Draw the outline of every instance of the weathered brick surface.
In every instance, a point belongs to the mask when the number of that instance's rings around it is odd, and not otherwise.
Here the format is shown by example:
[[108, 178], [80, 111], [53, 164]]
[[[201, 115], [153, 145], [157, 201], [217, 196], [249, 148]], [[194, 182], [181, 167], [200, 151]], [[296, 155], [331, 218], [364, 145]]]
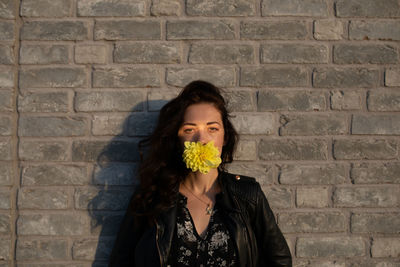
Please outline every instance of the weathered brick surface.
[[[0, 112], [7, 112], [12, 111], [12, 93], [9, 91], [0, 91]], [[1, 80], [1, 73], [0, 75], [0, 82]], [[0, 84], [0, 89], [1, 87], [1, 82]]]
[[67, 45], [57, 45], [35, 44], [33, 45], [29, 44], [23, 44], [20, 48], [20, 60], [19, 58], [21, 64], [67, 64], [69, 60], [69, 49]]
[[68, 248], [68, 244], [67, 240], [60, 239], [52, 240], [39, 240], [19, 239], [16, 245], [16, 260], [44, 260], [42, 259], [50, 260], [64, 260], [69, 258], [67, 252]]
[[69, 112], [69, 96], [68, 92], [53, 91], [55, 92], [24, 92], [18, 96], [18, 103], [19, 101], [18, 110], [21, 112]]
[[87, 39], [88, 33], [88, 26], [84, 22], [80, 21], [28, 21], [24, 23], [21, 29], [21, 40], [41, 40], [56, 41], [63, 40], [68, 41], [79, 40], [83, 40]]
[[343, 21], [333, 20], [316, 20], [314, 23], [314, 38], [318, 40], [339, 40], [344, 39], [345, 35], [344, 25]]
[[279, 131], [281, 135], [342, 135], [348, 133], [347, 126], [347, 119], [345, 115], [341, 114], [306, 114], [304, 115], [282, 115], [280, 119], [281, 124], [280, 131]]
[[77, 8], [78, 16], [85, 16], [83, 17], [92, 16], [126, 16], [130, 17], [139, 16], [144, 16], [146, 9], [146, 1], [142, 0], [129, 1], [125, 0], [116, 2], [112, 0], [77, 0]]
[[391, 257], [396, 258], [400, 257], [400, 240], [397, 238], [375, 238], [373, 241], [371, 250], [372, 254], [372, 257], [377, 257], [375, 258], [384, 257]]
[[336, 13], [338, 17], [400, 17], [400, 3], [395, 0], [385, 0], [381, 1], [367, 0], [340, 0], [336, 2]]
[[188, 15], [195, 16], [201, 15], [204, 16], [251, 16], [255, 14], [255, 5], [253, 1], [245, 0], [227, 0], [229, 1], [219, 0], [215, 1], [209, 0], [202, 0], [200, 1], [190, 0], [186, 2], [187, 6], [186, 11]]
[[0, 186], [8, 186], [13, 184], [12, 173], [13, 173], [11, 164], [8, 162], [0, 162]]
[[298, 188], [296, 192], [296, 203], [297, 207], [321, 208], [327, 207], [329, 206], [329, 202], [330, 192], [328, 187], [314, 187], [310, 188], [306, 187], [308, 188]]
[[135, 113], [128, 117], [126, 128], [126, 134], [129, 136], [147, 136], [151, 134], [154, 130], [156, 126], [158, 115], [154, 113]]
[[400, 68], [390, 68], [386, 70], [385, 75], [385, 85], [390, 87], [393, 86], [400, 86]]
[[227, 20], [209, 20], [205, 21], [191, 20], [180, 20], [178, 21], [167, 21], [167, 39], [170, 40], [204, 39], [212, 39], [216, 40], [221, 39], [235, 39], [235, 31], [233, 23]]
[[349, 139], [347, 140], [341, 139], [334, 141], [333, 152], [335, 159], [391, 159], [396, 158], [397, 154], [397, 143], [391, 140], [377, 139], [366, 140], [362, 139]]
[[340, 237], [318, 237], [314, 238], [310, 237], [302, 237], [297, 240], [296, 251], [296, 255], [299, 257], [309, 257], [313, 258], [324, 257], [350, 257], [365, 256], [366, 252], [366, 242], [363, 238], [357, 237], [350, 237], [342, 236]]
[[84, 135], [87, 131], [87, 123], [85, 118], [81, 117], [59, 117], [25, 116], [20, 118], [19, 125], [19, 136], [43, 136], [47, 137], [52, 136], [79, 136]]
[[82, 209], [84, 210], [89, 208], [92, 210], [126, 210], [129, 200], [132, 194], [131, 190], [99, 190], [95, 188], [83, 188], [75, 190], [74, 198], [74, 205], [76, 209]]
[[10, 256], [11, 250], [11, 240], [10, 240], [7, 238], [0, 240], [0, 258], [6, 260], [12, 259], [11, 258], [11, 254]]
[[400, 135], [400, 115], [353, 115], [352, 120], [352, 134], [364, 134], [385, 135]]
[[284, 44], [269, 44], [261, 46], [261, 63], [328, 63], [328, 47], [324, 45], [314, 45], [292, 44]]
[[87, 168], [82, 166], [74, 165], [33, 165], [24, 167], [22, 171], [22, 184], [27, 186], [32, 185], [39, 185], [43, 186], [52, 185], [83, 185], [89, 183], [90, 179], [87, 174]]
[[373, 183], [400, 183], [400, 176], [398, 175], [400, 172], [400, 163], [396, 162], [389, 162], [385, 163], [368, 163], [354, 164], [351, 169], [351, 178], [354, 183], [366, 184]]
[[[3, 188], [5, 189], [0, 189], [0, 209], [3, 209], [7, 210], [11, 208], [11, 193], [9, 189], [7, 188]], [[9, 234], [9, 232], [6, 233]], [[0, 169], [1, 171], [1, 166]]]
[[264, 185], [271, 184], [276, 180], [276, 176], [274, 168], [271, 166], [266, 164], [248, 163], [232, 163], [227, 166], [227, 168], [231, 173], [253, 177], [255, 177], [260, 184]]
[[11, 41], [13, 40], [14, 32], [14, 23], [10, 21], [0, 21], [0, 41]]
[[21, 209], [66, 209], [68, 206], [68, 193], [64, 190], [56, 189], [58, 190], [51, 190], [43, 188], [21, 188], [18, 193], [18, 208]]
[[289, 188], [275, 187], [268, 186], [264, 185], [266, 186], [262, 186], [262, 188], [267, 198], [272, 209], [287, 209], [292, 207], [293, 196]]
[[349, 28], [349, 35], [350, 39], [359, 40], [369, 40], [367, 39], [376, 40], [390, 40], [388, 41], [396, 40], [396, 41], [400, 40], [400, 21], [351, 21]]
[[234, 68], [230, 67], [199, 67], [172, 67], [167, 69], [166, 74], [166, 81], [169, 85], [178, 86], [184, 86], [190, 82], [190, 81], [199, 79], [208, 81], [218, 86], [226, 87], [233, 86], [235, 82], [235, 72]]
[[241, 139], [238, 144], [234, 155], [234, 159], [236, 160], [240, 160], [253, 161], [257, 159], [257, 143], [253, 140], [245, 140]]
[[71, 14], [72, 4], [72, 0], [21, 0], [21, 8], [20, 12], [21, 16], [26, 17], [66, 17]]
[[344, 214], [338, 213], [305, 213], [280, 213], [278, 219], [279, 225], [281, 229], [284, 233], [292, 233], [323, 232], [344, 232], [346, 226]]
[[400, 218], [399, 213], [386, 213], [380, 212], [382, 213], [356, 213], [351, 216], [351, 231], [354, 233], [375, 233], [392, 234], [396, 234], [400, 233]]
[[7, 19], [13, 19], [15, 16], [15, 2], [12, 0], [3, 0], [2, 3], [2, 7], [0, 10], [0, 18]]
[[11, 67], [4, 67], [0, 66], [0, 88], [10, 88], [14, 86], [14, 73]]
[[181, 14], [182, 10], [182, 6], [181, 1], [177, 0], [154, 0], [152, 1], [151, 10], [151, 14], [154, 16], [178, 16]]
[[107, 57], [106, 51], [106, 47], [102, 45], [79, 45], [75, 47], [75, 62], [78, 63], [88, 64], [93, 63], [98, 64], [102, 64], [106, 63]]
[[19, 76], [19, 84], [21, 88], [44, 88], [67, 87], [71, 87], [71, 88], [84, 86], [87, 84], [86, 77], [85, 69], [76, 67], [72, 68], [62, 67], [42, 67], [40, 68], [34, 68], [24, 69], [20, 71]]
[[340, 184], [344, 183], [348, 181], [346, 173], [346, 169], [344, 165], [339, 164], [307, 165], [294, 164], [290, 165], [285, 165], [281, 166], [279, 175], [279, 179], [280, 183], [285, 184], [302, 184], [309, 185], [316, 184], [314, 185], [335, 184]]
[[169, 63], [181, 63], [182, 46], [176, 43], [134, 43], [132, 44], [121, 44], [116, 46], [114, 52], [114, 61], [120, 63], [133, 63], [137, 64], [142, 63], [152, 63], [156, 64]]
[[331, 109], [334, 110], [358, 110], [362, 108], [362, 99], [363, 97], [361, 92], [355, 91], [345, 91], [335, 90], [330, 92]]
[[232, 122], [236, 130], [241, 134], [260, 134], [267, 135], [272, 134], [274, 127], [276, 123], [275, 118], [272, 114], [268, 113], [261, 113], [257, 114], [249, 115], [236, 114], [231, 118], [231, 122]]
[[0, 214], [0, 234], [9, 234], [11, 227], [11, 216], [9, 215]]
[[113, 163], [106, 166], [96, 166], [94, 170], [93, 179], [93, 183], [97, 185], [135, 185], [139, 182], [135, 177], [137, 173], [138, 168], [138, 164], [132, 163], [125, 164], [123, 163]]
[[290, 87], [305, 86], [309, 83], [307, 78], [308, 74], [307, 71], [298, 67], [290, 67], [292, 66], [284, 67], [251, 66], [247, 67], [242, 67], [240, 71], [240, 86], [247, 86], [256, 87], [260, 86], [281, 87]]
[[242, 22], [240, 26], [240, 35], [241, 39], [260, 40], [283, 40], [287, 39], [292, 40], [303, 40], [308, 36], [308, 32], [306, 22], [302, 21], [268, 21], [262, 20], [264, 21], [250, 21]]
[[323, 0], [298, 0], [294, 1], [284, 0], [262, 0], [262, 16], [302, 16], [325, 17], [328, 15], [327, 3]]
[[1, 116], [0, 114], [0, 136], [7, 136], [11, 135], [12, 131], [12, 129], [11, 122], [12, 124], [11, 117], [9, 116]]
[[96, 20], [94, 31], [95, 40], [126, 40], [130, 39], [133, 40], [159, 40], [161, 36], [161, 27], [159, 22], [155, 21], [142, 21], [120, 20], [110, 20], [104, 21], [100, 20]]
[[296, 139], [281, 140], [277, 139], [276, 140], [268, 139], [262, 139], [259, 144], [258, 149], [258, 154], [261, 159], [268, 160], [326, 160], [327, 156], [327, 144], [322, 140], [314, 139], [316, 140], [309, 140], [305, 141]]
[[378, 85], [379, 74], [378, 69], [368, 68], [348, 68], [327, 67], [323, 68], [318, 68], [314, 70], [313, 75], [313, 86], [318, 87], [334, 88], [338, 87], [340, 88], [347, 87], [374, 87]]
[[272, 90], [270, 91], [259, 91], [257, 101], [258, 111], [309, 111], [326, 110], [326, 103], [325, 96], [323, 92], [313, 91], [289, 91], [291, 90], [279, 91]]
[[393, 90], [380, 90], [378, 91], [369, 91], [367, 97], [367, 102], [368, 110], [373, 111], [400, 111], [400, 92]]
[[254, 48], [250, 45], [243, 45], [221, 44], [214, 45], [206, 44], [199, 44], [197, 45], [191, 45], [189, 53], [189, 62], [196, 64], [250, 64], [254, 62]]
[[339, 187], [334, 191], [333, 200], [334, 205], [338, 207], [395, 207], [399, 205], [400, 201], [399, 195], [394, 192], [398, 192], [398, 188], [390, 186], [380, 187], [364, 187], [359, 186], [355, 187]]
[[112, 240], [99, 240], [87, 239], [83, 239], [73, 243], [72, 251], [73, 259], [83, 260], [106, 259], [109, 257], [113, 244]]
[[19, 146], [19, 156], [21, 160], [36, 161], [64, 161], [68, 159], [68, 155], [66, 152], [69, 146], [67, 142], [61, 141], [55, 141], [31, 140], [21, 139]]
[[333, 59], [334, 63], [341, 64], [362, 64], [366, 63], [373, 64], [392, 64], [398, 62], [398, 51], [396, 47], [389, 45], [362, 45], [344, 44], [334, 45], [333, 52]]
[[6, 45], [0, 45], [0, 64], [4, 64], [9, 65], [14, 63], [13, 47]]
[[12, 158], [12, 154], [11, 139], [8, 137], [1, 137], [0, 140], [0, 160], [11, 160]]
[[223, 95], [226, 102], [227, 108], [230, 112], [238, 112], [255, 111], [256, 109], [256, 94], [250, 91], [232, 90], [230, 91], [226, 91]]

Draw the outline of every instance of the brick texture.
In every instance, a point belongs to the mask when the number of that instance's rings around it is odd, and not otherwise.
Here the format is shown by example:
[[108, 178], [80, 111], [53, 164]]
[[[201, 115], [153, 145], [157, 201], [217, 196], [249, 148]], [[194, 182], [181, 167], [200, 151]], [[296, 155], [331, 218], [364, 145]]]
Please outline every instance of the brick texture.
[[92, 0], [0, 0], [0, 267], [71, 267], [106, 266], [118, 227], [134, 189], [138, 185], [137, 172], [140, 158], [137, 143], [154, 130], [160, 109], [190, 81], [198, 79], [209, 81], [221, 87], [234, 125], [240, 136], [233, 163], [226, 166], [230, 172], [255, 177], [264, 191], [291, 249], [295, 267], [398, 267], [400, 262], [399, 242], [400, 170], [400, 2], [396, 0]]

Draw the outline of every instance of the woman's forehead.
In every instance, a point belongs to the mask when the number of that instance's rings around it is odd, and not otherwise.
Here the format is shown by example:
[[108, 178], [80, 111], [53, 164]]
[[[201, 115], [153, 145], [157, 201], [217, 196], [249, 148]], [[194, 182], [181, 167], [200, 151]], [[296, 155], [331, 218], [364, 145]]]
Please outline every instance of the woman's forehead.
[[220, 112], [213, 104], [209, 103], [201, 103], [197, 104], [194, 104], [189, 106], [186, 110], [184, 116], [184, 120], [185, 122], [190, 121], [206, 121], [204, 122], [215, 121], [220, 122], [222, 121]]

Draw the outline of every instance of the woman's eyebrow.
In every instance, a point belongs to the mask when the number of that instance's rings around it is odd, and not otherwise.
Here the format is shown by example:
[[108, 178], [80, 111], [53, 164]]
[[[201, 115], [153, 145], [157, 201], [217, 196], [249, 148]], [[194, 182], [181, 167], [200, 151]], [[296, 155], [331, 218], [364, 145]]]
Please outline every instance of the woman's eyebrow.
[[213, 124], [217, 124], [222, 125], [220, 123], [216, 121], [211, 121], [213, 122], [208, 122], [207, 125]]

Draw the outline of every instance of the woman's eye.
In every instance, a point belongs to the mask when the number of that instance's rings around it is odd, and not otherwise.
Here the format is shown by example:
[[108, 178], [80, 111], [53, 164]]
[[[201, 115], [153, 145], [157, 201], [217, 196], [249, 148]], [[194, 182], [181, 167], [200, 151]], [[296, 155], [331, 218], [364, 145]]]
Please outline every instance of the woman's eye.
[[193, 129], [187, 128], [189, 129], [184, 129], [184, 133], [192, 133], [193, 131]]
[[219, 129], [215, 127], [212, 127], [208, 129], [212, 132], [215, 132], [219, 130]]

